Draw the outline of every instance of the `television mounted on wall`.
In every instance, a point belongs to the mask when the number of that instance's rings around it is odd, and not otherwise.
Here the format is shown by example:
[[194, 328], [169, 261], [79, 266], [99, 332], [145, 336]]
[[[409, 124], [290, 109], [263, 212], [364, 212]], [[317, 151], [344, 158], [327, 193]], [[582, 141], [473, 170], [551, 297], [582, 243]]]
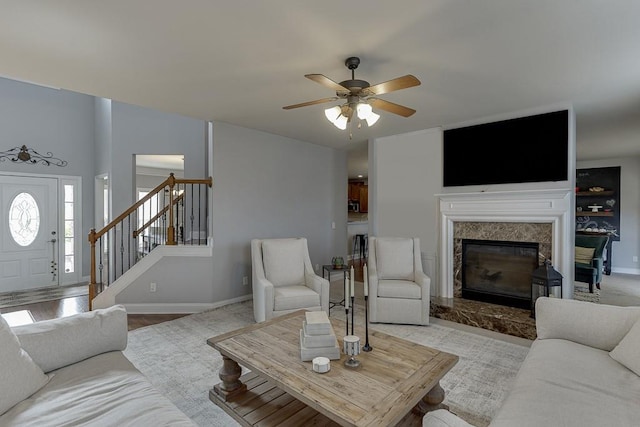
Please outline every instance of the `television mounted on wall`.
[[560, 181], [568, 180], [569, 132], [569, 110], [562, 110], [547, 113], [445, 130], [443, 136], [443, 187]]

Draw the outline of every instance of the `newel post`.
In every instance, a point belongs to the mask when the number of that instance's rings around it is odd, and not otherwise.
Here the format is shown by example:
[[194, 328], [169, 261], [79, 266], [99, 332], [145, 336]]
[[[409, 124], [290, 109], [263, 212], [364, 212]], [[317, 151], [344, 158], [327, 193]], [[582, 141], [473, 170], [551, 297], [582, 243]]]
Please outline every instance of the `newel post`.
[[176, 245], [177, 243], [175, 239], [174, 214], [173, 209], [174, 199], [174, 195], [175, 177], [173, 173], [170, 173], [170, 177], [168, 178], [167, 182], [169, 186], [169, 223], [167, 230], [167, 245]]
[[96, 232], [95, 228], [91, 228], [88, 237], [90, 244], [90, 272], [89, 295], [89, 299], [88, 303], [90, 312], [92, 309], [92, 302], [95, 297], [96, 279], [96, 261], [95, 246], [96, 240], [95, 236]]

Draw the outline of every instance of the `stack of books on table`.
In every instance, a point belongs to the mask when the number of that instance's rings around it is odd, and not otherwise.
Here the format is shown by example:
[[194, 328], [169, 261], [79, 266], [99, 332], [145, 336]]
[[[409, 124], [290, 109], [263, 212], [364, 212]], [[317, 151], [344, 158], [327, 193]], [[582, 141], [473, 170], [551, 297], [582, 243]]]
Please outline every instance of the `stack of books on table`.
[[301, 357], [302, 361], [310, 361], [316, 357], [326, 357], [332, 360], [340, 359], [340, 350], [332, 327], [327, 315], [324, 311], [317, 311], [313, 312], [306, 312], [303, 327], [300, 331], [300, 341]]

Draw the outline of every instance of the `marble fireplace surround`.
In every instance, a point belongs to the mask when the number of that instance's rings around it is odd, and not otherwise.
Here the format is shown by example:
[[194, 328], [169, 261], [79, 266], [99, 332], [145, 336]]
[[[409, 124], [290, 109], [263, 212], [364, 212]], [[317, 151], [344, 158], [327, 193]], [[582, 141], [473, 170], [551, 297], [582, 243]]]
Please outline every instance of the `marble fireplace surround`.
[[[550, 224], [551, 236], [547, 235], [535, 240], [541, 242], [541, 253], [547, 256], [544, 252], [550, 243], [551, 259], [553, 266], [564, 276], [562, 294], [565, 297], [573, 294], [573, 250], [572, 193], [569, 189], [551, 189], [545, 190], [505, 191], [470, 193], [454, 193], [437, 195], [439, 202], [440, 238], [440, 279], [436, 290], [439, 297], [452, 298], [456, 295], [455, 289], [456, 235], [460, 238], [460, 230], [469, 225], [464, 223], [488, 223], [487, 226], [494, 226], [498, 223], [511, 223], [499, 228], [513, 229], [514, 223], [523, 224], [525, 229], [535, 229], [548, 230]], [[493, 240], [512, 240], [492, 235]], [[526, 224], [538, 224], [542, 226], [527, 227]]]

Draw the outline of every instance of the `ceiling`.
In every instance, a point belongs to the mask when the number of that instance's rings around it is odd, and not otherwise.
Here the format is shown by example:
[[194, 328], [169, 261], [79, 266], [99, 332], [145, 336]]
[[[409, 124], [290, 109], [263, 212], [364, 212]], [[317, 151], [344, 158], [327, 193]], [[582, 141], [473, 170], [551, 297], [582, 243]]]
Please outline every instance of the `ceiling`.
[[[640, 54], [639, 0], [491, 0], [475, 1], [453, 0], [364, 0], [308, 2], [293, 1], [211, 0], [113, 0], [101, 2], [74, 0], [17, 2], [0, 0], [0, 75], [208, 120], [221, 121], [331, 147], [350, 149], [370, 138], [392, 135], [569, 101], [577, 113], [578, 159], [640, 155]], [[380, 97], [418, 110], [408, 119], [383, 112], [376, 126], [354, 130], [352, 141], [324, 118], [323, 110], [332, 103], [285, 111], [282, 106], [332, 96], [332, 91], [303, 77], [309, 73], [321, 73], [339, 82], [351, 77], [343, 62], [348, 56], [359, 56], [362, 62], [355, 76], [374, 84], [407, 74], [418, 76], [423, 85]]]
[[136, 157], [136, 166], [157, 169], [167, 169], [175, 171], [184, 171], [184, 155], [144, 155], [138, 154]]

